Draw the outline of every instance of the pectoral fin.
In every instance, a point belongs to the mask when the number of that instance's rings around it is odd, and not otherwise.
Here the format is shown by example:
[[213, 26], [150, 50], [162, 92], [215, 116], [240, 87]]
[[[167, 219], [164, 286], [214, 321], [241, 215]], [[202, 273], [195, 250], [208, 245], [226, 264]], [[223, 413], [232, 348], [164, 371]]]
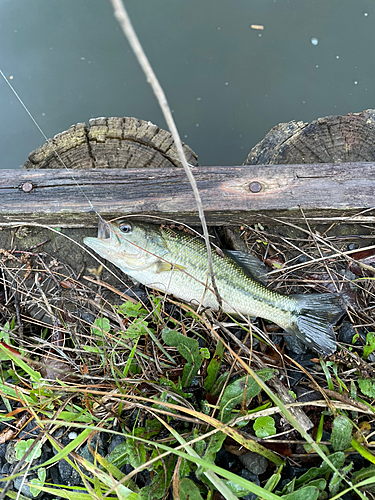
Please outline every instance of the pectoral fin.
[[157, 263], [157, 269], [156, 273], [166, 272], [174, 270], [185, 270], [185, 267], [181, 265], [175, 264], [170, 263], [165, 261], [160, 261], [160, 259]]

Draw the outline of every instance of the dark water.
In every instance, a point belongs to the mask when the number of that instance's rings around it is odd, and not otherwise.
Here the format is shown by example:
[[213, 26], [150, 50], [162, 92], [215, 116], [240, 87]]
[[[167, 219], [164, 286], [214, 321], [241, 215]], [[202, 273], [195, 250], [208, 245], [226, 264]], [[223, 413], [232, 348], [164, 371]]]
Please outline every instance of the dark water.
[[[369, 0], [128, 0], [126, 4], [139, 37], [164, 88], [182, 137], [197, 152], [201, 165], [235, 165], [243, 162], [249, 150], [276, 124], [293, 119], [307, 121], [327, 115], [361, 111], [375, 106], [374, 2]], [[111, 5], [105, 0], [0, 0], [0, 66], [48, 137], [95, 116], [133, 116], [151, 121], [164, 128], [165, 123], [151, 90], [113, 16]], [[18, 168], [27, 158], [27, 154], [45, 141], [1, 78], [0, 85], [1, 126], [0, 131], [0, 168]], [[264, 25], [264, 31], [251, 29], [250, 24]], [[311, 44], [312, 38], [318, 38], [318, 45]]]

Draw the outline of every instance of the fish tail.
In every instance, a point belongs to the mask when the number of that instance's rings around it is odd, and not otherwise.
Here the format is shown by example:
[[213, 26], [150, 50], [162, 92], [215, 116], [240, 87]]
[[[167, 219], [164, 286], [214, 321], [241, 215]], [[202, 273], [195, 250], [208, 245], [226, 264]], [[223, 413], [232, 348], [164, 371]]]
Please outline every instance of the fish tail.
[[337, 347], [336, 337], [333, 328], [333, 326], [345, 312], [345, 307], [340, 295], [336, 293], [324, 293], [326, 294], [292, 295], [291, 298], [297, 300], [296, 317], [292, 326], [286, 330], [296, 335], [300, 340], [319, 353], [325, 356], [329, 356], [335, 352]]

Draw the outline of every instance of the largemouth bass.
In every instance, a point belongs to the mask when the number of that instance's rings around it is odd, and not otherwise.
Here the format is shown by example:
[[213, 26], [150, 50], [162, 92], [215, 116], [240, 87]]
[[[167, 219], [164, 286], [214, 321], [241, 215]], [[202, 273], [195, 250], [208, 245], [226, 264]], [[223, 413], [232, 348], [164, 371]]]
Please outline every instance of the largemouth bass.
[[[205, 243], [202, 238], [177, 229], [143, 223], [134, 223], [126, 220], [107, 223], [99, 222], [98, 238], [88, 237], [84, 239], [84, 243], [101, 256], [114, 264], [133, 279], [151, 288], [167, 293], [192, 304], [218, 310], [220, 306], [211, 284]], [[264, 318], [277, 324], [287, 332], [295, 335], [311, 348], [326, 356], [331, 354], [337, 349], [333, 325], [345, 311], [339, 294], [283, 295], [269, 289], [260, 281], [259, 275], [265, 273], [259, 260], [247, 253], [232, 251], [217, 252], [213, 249], [212, 258], [214, 276], [222, 303], [222, 310], [229, 314]]]

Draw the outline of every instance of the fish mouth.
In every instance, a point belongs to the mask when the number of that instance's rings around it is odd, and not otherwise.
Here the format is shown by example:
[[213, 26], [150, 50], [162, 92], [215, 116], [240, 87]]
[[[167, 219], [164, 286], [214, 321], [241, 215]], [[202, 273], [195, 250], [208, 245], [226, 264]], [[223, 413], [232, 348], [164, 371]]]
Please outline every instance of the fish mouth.
[[[94, 238], [93, 241], [95, 246], [91, 245], [91, 248], [98, 252], [101, 247], [103, 252], [108, 252], [109, 251], [114, 253], [120, 251], [122, 258], [138, 259], [142, 256], [143, 250], [134, 245], [134, 253], [126, 249], [122, 248], [122, 242], [120, 237], [115, 229], [110, 222], [107, 222], [101, 219], [98, 224], [98, 234], [97, 238]], [[90, 238], [86, 238], [86, 245], [90, 240]]]
[[101, 239], [109, 239], [111, 235], [111, 231], [109, 225], [106, 221], [102, 220], [100, 220], [98, 224], [98, 238]]

